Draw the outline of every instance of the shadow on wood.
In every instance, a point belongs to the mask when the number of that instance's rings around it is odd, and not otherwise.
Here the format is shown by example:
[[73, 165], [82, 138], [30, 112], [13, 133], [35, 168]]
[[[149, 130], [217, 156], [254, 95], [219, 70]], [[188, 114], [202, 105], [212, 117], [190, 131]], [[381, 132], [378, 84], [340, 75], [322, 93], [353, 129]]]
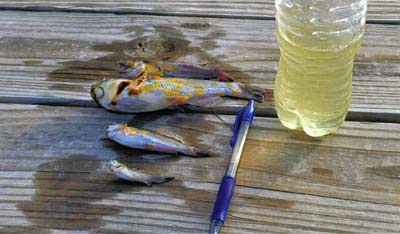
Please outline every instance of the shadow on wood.
[[[131, 212], [136, 209], [135, 205], [144, 197], [154, 196], [154, 203], [157, 203], [158, 196], [167, 196], [184, 201], [186, 209], [190, 207], [190, 211], [183, 209], [183, 214], [188, 211], [192, 215], [208, 217], [211, 206], [210, 201], [214, 199], [215, 193], [184, 186], [179, 178], [162, 185], [154, 185], [150, 187], [137, 183], [126, 182], [118, 179], [106, 169], [106, 161], [112, 159], [107, 152], [112, 151], [117, 155], [116, 159], [126, 164], [130, 167], [138, 167], [143, 171], [151, 170], [153, 174], [158, 173], [164, 176], [170, 176], [158, 165], [163, 161], [173, 164], [179, 160], [186, 160], [186, 156], [169, 155], [127, 148], [107, 140], [93, 145], [101, 147], [96, 152], [105, 152], [92, 154], [90, 149], [86, 152], [75, 154], [39, 165], [36, 170], [33, 180], [35, 191], [30, 201], [18, 201], [16, 207], [21, 210], [32, 226], [28, 227], [10, 227], [8, 231], [17, 232], [28, 229], [35, 233], [52, 233], [50, 229], [59, 230], [100, 230], [105, 224], [104, 217], [126, 216], [120, 211]], [[188, 143], [197, 147], [211, 147], [206, 144], [213, 129], [230, 128], [222, 123], [208, 121], [204, 115], [192, 115], [162, 112], [136, 115], [128, 122], [137, 127], [155, 131], [181, 139]], [[57, 129], [38, 125], [39, 129], [31, 128], [24, 133], [24, 137], [29, 138], [35, 134], [44, 138], [51, 137], [49, 144], [61, 140], [67, 142], [71, 139], [67, 137], [75, 130], [83, 127], [75, 126], [70, 129], [61, 127]], [[221, 152], [227, 151], [221, 149], [221, 145], [226, 146], [229, 139], [224, 137], [219, 137], [213, 140], [216, 147], [210, 150], [214, 157], [221, 157]], [[207, 227], [201, 227], [182, 228], [182, 231], [199, 232], [204, 232]], [[209, 172], [204, 170], [193, 171], [195, 178], [204, 178]], [[99, 137], [96, 130], [80, 136], [89, 139], [95, 139]], [[119, 196], [127, 196], [132, 205], [125, 207]], [[135, 221], [133, 216], [131, 222], [140, 224], [140, 220]], [[146, 207], [138, 207], [137, 209], [146, 209]], [[61, 120], [66, 121], [67, 117]]]
[[145, 188], [142, 185], [119, 180], [112, 176], [105, 176], [104, 173], [100, 174], [102, 167], [102, 161], [97, 160], [95, 155], [72, 155], [67, 158], [54, 161], [40, 165], [37, 170], [34, 179], [34, 183], [36, 191], [31, 201], [26, 201], [20, 202], [17, 206], [36, 227], [56, 229], [65, 229], [70, 230], [75, 229], [86, 230], [100, 227], [102, 224], [101, 217], [105, 215], [117, 215], [122, 208], [117, 206], [97, 204], [95, 203], [105, 199], [110, 198], [117, 193], [126, 193], [132, 191], [139, 191]]
[[[154, 30], [150, 35], [143, 35], [146, 29], [136, 26], [132, 29], [128, 25], [127, 30], [132, 30], [136, 32], [135, 36], [141, 35], [130, 41], [115, 41], [111, 43], [93, 45], [92, 49], [97, 51], [110, 52], [111, 54], [87, 61], [81, 60], [74, 60], [62, 63], [65, 67], [53, 71], [48, 74], [48, 81], [72, 81], [76, 79], [87, 80], [95, 80], [103, 78], [115, 78], [120, 76], [115, 70], [115, 64], [122, 59], [147, 58], [168, 61], [176, 61], [190, 63], [195, 63], [219, 68], [230, 73], [240, 82], [248, 83], [253, 78], [241, 71], [241, 68], [230, 65], [221, 61], [218, 57], [212, 55], [206, 51], [216, 49], [219, 47], [216, 40], [227, 35], [223, 29], [217, 29], [201, 37], [201, 47], [195, 46], [191, 46], [191, 42], [187, 40], [184, 34], [174, 27], [162, 26], [153, 26]], [[64, 84], [54, 84], [48, 89], [61, 90], [79, 90], [83, 88], [78, 85], [69, 85], [64, 87]], [[209, 25], [204, 27], [193, 24], [184, 24], [180, 25], [185, 28], [189, 27], [195, 30], [202, 30], [207, 29]], [[273, 97], [273, 91], [269, 89], [265, 100], [271, 101]]]

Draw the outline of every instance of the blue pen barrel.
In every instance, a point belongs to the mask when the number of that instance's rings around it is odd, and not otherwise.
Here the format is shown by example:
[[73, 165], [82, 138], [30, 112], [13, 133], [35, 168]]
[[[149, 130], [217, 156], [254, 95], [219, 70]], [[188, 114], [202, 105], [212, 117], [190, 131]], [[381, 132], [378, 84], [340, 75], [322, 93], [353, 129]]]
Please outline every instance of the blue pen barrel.
[[214, 209], [211, 218], [213, 220], [218, 220], [222, 222], [224, 222], [226, 217], [231, 199], [234, 191], [235, 183], [235, 179], [229, 176], [224, 176], [220, 185], [216, 200], [214, 205]]
[[209, 232], [211, 234], [219, 234], [222, 226], [226, 218], [228, 211], [229, 206], [233, 195], [235, 184], [235, 179], [236, 174], [239, 164], [245, 141], [250, 125], [253, 120], [255, 113], [254, 105], [254, 101], [250, 100], [246, 106], [240, 110], [235, 120], [233, 128], [233, 135], [231, 139], [230, 144], [233, 149], [231, 158], [227, 169], [225, 175], [222, 180], [218, 191], [217, 198], [215, 202], [213, 211], [211, 217]]

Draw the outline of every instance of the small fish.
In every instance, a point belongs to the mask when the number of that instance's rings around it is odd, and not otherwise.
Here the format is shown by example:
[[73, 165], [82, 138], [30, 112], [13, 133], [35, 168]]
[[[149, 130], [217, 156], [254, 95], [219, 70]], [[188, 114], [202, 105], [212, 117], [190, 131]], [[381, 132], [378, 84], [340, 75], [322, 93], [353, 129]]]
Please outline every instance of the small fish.
[[133, 60], [128, 60], [122, 61], [117, 63], [116, 68], [122, 77], [127, 78], [131, 78], [135, 79], [145, 74], [149, 76], [172, 77], [184, 78], [203, 79], [216, 79], [219, 81], [225, 81], [229, 82], [234, 81], [233, 77], [220, 69], [216, 68], [215, 69], [196, 66], [187, 64], [175, 63], [152, 60], [135, 59]]
[[98, 105], [113, 111], [129, 113], [134, 113], [154, 111], [185, 104], [204, 107], [211, 107], [221, 103], [225, 100], [220, 97], [225, 96], [246, 99], [253, 99], [258, 102], [262, 102], [264, 99], [265, 90], [248, 86], [241, 83], [233, 82], [223, 82], [203, 80], [197, 80], [177, 78], [165, 78], [142, 76], [135, 80], [127, 79], [104, 79], [95, 84], [91, 88], [91, 96]]
[[134, 182], [138, 182], [146, 184], [147, 186], [151, 186], [151, 184], [161, 184], [170, 181], [174, 179], [174, 177], [162, 177], [152, 176], [144, 173], [137, 170], [128, 168], [127, 166], [121, 163], [116, 160], [110, 160], [107, 165], [111, 172], [117, 176], [118, 177], [122, 179]]
[[209, 154], [197, 148], [184, 144], [184, 142], [178, 140], [170, 137], [154, 133], [146, 130], [142, 130], [129, 126], [126, 124], [113, 124], [108, 127], [107, 132], [107, 136], [111, 139], [120, 144], [128, 147], [153, 151], [176, 154], [180, 153], [185, 155], [197, 157], [202, 157], [209, 156]]

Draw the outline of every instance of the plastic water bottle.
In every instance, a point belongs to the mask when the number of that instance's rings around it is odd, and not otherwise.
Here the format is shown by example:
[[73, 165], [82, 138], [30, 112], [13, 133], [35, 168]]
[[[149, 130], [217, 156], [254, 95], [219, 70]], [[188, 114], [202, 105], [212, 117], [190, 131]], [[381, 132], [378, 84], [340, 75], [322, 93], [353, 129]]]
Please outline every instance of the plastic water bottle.
[[281, 54], [274, 90], [275, 107], [279, 118], [283, 125], [291, 129], [303, 129], [308, 135], [316, 137], [325, 135], [337, 129], [344, 120], [348, 109], [351, 96], [351, 87], [353, 63], [356, 52], [360, 45], [364, 29], [367, 4], [367, 0], [276, 0], [275, 5], [277, 10], [276, 19], [276, 32]]

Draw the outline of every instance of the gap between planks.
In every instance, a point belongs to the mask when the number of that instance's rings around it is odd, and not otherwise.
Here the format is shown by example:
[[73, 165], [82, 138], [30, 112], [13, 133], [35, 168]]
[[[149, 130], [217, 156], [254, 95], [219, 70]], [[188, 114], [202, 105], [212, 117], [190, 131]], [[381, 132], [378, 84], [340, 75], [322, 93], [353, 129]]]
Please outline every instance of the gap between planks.
[[[383, 202], [371, 201], [365, 201], [349, 198], [345, 198], [333, 196], [329, 196], [320, 194], [313, 194], [270, 188], [265, 188], [260, 186], [252, 185], [241, 184], [237, 184], [236, 187], [243, 190], [255, 190], [254, 192], [278, 193], [285, 194], [285, 196], [298, 196], [313, 197], [319, 199], [326, 199], [339, 200], [343, 201], [350, 202], [366, 203], [376, 205], [383, 205], [396, 206], [394, 205]], [[39, 173], [46, 173], [53, 174], [51, 173], [77, 174], [85, 174], [96, 175], [100, 177], [105, 175], [102, 173], [85, 172], [69, 171], [43, 171], [21, 170], [1, 170], [0, 173], [9, 172], [16, 172]], [[185, 179], [184, 182], [194, 184], [206, 184], [209, 186], [216, 186], [221, 185], [219, 181], [200, 180], [192, 179]], [[90, 190], [82, 190], [63, 188], [48, 188], [45, 190], [52, 191], [60, 191], [83, 192], [93, 192]], [[0, 188], [19, 189], [35, 189], [35, 186], [30, 186], [32, 187], [18, 185], [10, 186], [5, 186], [1, 183], [0, 184]], [[31, 180], [31, 178], [21, 177], [8, 177], [6, 178], [0, 178], [0, 182], [2, 180], [22, 180], [26, 179]], [[104, 184], [106, 180], [93, 182], [82, 180], [81, 183], [96, 184]], [[147, 194], [146, 196], [152, 196], [156, 197], [160, 195]], [[57, 179], [42, 179], [50, 181], [52, 180], [57, 181]], [[198, 201], [197, 199], [186, 198], [189, 200]], [[20, 194], [11, 194], [14, 196], [18, 196]], [[6, 201], [1, 199], [0, 199], [0, 203]], [[27, 196], [25, 193], [20, 196]], [[165, 185], [169, 187], [172, 185]], [[98, 160], [101, 162], [104, 160]], [[180, 179], [174, 179], [177, 181]], [[100, 193], [105, 193], [103, 192], [97, 192]], [[175, 198], [171, 196], [170, 198]]]
[[[127, 15], [140, 15], [163, 16], [188, 17], [199, 18], [206, 18], [229, 19], [235, 19], [258, 20], [275, 20], [275, 16], [266, 16], [246, 15], [242, 16], [238, 15], [210, 14], [188, 13], [168, 12], [150, 12], [137, 10], [123, 9], [105, 10], [107, 9], [72, 9], [56, 7], [48, 6], [27, 6], [23, 7], [11, 6], [0, 6], [0, 11], [20, 11], [43, 12], [49, 12], [72, 13], [83, 13], [104, 14]], [[367, 17], [366, 22], [368, 24], [381, 24], [396, 25], [400, 25], [400, 19], [368, 19]]]
[[[0, 103], [9, 104], [35, 105], [52, 106], [80, 107], [93, 108], [100, 108], [93, 101], [83, 100], [73, 100], [66, 98], [60, 98], [54, 97], [50, 98], [44, 97], [26, 97], [0, 96]], [[354, 111], [349, 111], [346, 117], [346, 121], [366, 122], [387, 123], [400, 123], [399, 114], [393, 113], [360, 112]], [[186, 113], [211, 114], [218, 115], [237, 115], [238, 111], [238, 107], [220, 107], [210, 108], [194, 107], [186, 106], [179, 109], [173, 110], [174, 109], [168, 110], [172, 113], [179, 113], [183, 111]], [[276, 112], [274, 108], [263, 108], [259, 110], [256, 107], [256, 116], [260, 117], [277, 118]]]

